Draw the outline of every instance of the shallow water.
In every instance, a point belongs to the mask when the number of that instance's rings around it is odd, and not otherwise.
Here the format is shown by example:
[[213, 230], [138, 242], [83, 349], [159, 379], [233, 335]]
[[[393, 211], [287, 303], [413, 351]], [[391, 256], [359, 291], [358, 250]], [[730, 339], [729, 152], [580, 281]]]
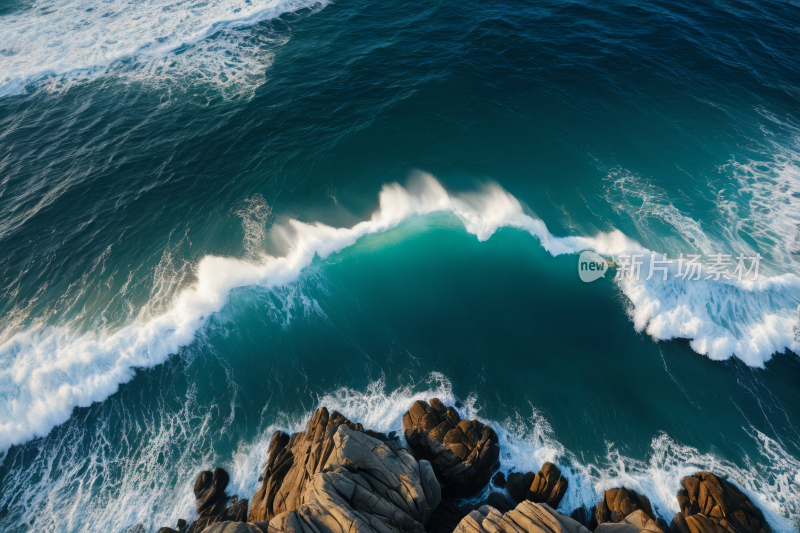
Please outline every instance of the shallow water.
[[[327, 405], [376, 430], [400, 430], [402, 414], [414, 399], [437, 396], [495, 427], [501, 436], [501, 470], [537, 470], [546, 459], [562, 465], [571, 482], [562, 510], [595, 503], [603, 489], [622, 484], [645, 493], [668, 522], [676, 511], [680, 477], [707, 468], [731, 478], [759, 503], [776, 531], [796, 531], [800, 522], [800, 392], [796, 309], [800, 300], [800, 145], [799, 6], [792, 2], [500, 3], [496, 4], [151, 0], [142, 2], [34, 1], [11, 2], [0, 8], [0, 483], [0, 530], [123, 531], [141, 522], [148, 531], [194, 515], [191, 486], [199, 470], [220, 464], [231, 472], [233, 491], [246, 498], [256, 490], [271, 431], [301, 429], [317, 405]], [[612, 259], [627, 251], [676, 255], [761, 254], [756, 281], [580, 281], [577, 252], [588, 249]]]

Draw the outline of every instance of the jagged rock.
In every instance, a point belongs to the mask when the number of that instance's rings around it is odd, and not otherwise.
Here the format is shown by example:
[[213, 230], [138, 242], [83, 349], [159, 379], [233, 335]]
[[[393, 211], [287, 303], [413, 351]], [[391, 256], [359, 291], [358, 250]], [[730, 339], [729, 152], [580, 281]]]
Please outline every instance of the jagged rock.
[[229, 481], [229, 476], [225, 470], [221, 468], [215, 468], [213, 472], [208, 471], [204, 471], [199, 474], [194, 487], [194, 492], [196, 500], [196, 508], [199, 515], [208, 509], [219, 504], [220, 501], [225, 498], [225, 490]]
[[502, 472], [497, 472], [492, 478], [492, 484], [498, 488], [505, 488], [507, 484], [505, 476]]
[[701, 472], [684, 478], [681, 483], [683, 487], [677, 496], [681, 511], [676, 514], [670, 526], [671, 533], [771, 533], [771, 529], [760, 509], [753, 504], [751, 500], [732, 484], [720, 477], [708, 472]]
[[447, 493], [455, 495], [473, 492], [485, 485], [489, 480], [492, 467], [497, 463], [499, 456], [498, 438], [494, 430], [475, 420], [463, 422], [453, 408], [446, 408], [439, 399], [434, 398], [428, 403], [417, 400], [403, 417], [403, 424], [406, 440], [413, 451], [421, 457], [430, 461], [439, 480], [445, 488]]
[[[234, 502], [229, 507], [225, 508], [223, 504], [221, 508], [217, 506], [208, 509], [188, 528], [187, 533], [202, 533], [213, 524], [221, 522], [244, 522], [247, 520], [248, 500], [243, 499]], [[227, 502], [227, 498], [222, 501]]]
[[589, 533], [586, 528], [574, 520], [554, 510], [546, 504], [539, 504], [529, 501], [522, 501], [515, 509], [503, 514], [496, 509], [487, 505], [469, 513], [459, 524], [453, 533]]
[[456, 501], [450, 498], [442, 498], [440, 503], [433, 512], [425, 530], [429, 533], [452, 533], [458, 524], [472, 509], [470, 506], [467, 510], [458, 506]]
[[546, 462], [535, 476], [526, 495], [527, 499], [537, 503], [545, 503], [553, 509], [557, 509], [568, 487], [568, 479], [562, 475], [560, 469], [550, 462]]
[[179, 531], [173, 529], [168, 527], [163, 527], [157, 531], [159, 532], [157, 533], [179, 533]]
[[237, 522], [244, 522], [247, 518], [248, 500], [244, 499], [240, 500], [235, 496], [230, 498], [225, 491], [229, 481], [229, 476], [223, 468], [215, 468], [213, 472], [209, 471], [204, 471], [199, 474], [194, 487], [194, 491], [199, 518], [187, 529], [187, 533], [201, 533], [209, 526], [215, 523], [228, 521]]
[[526, 499], [527, 493], [535, 477], [533, 472], [522, 473], [518, 472], [510, 472], [507, 478], [507, 484], [506, 488], [512, 498], [515, 502], [520, 503]]
[[626, 517], [638, 510], [642, 510], [650, 519], [655, 520], [655, 516], [653, 512], [651, 504], [647, 498], [626, 487], [605, 490], [604, 499], [596, 506], [596, 517], [598, 525], [605, 523], [623, 523]]
[[641, 532], [650, 533], [665, 533], [656, 520], [646, 514], [643, 510], [639, 509], [628, 515], [619, 523], [607, 522], [598, 525], [593, 533], [626, 533], [624, 532], [637, 533]]
[[308, 481], [302, 496], [302, 503], [297, 509], [282, 513], [269, 520], [268, 533], [346, 533], [353, 530], [362, 533], [424, 533], [425, 527], [441, 498], [440, 486], [428, 461], [422, 460], [418, 463], [406, 449], [396, 447], [391, 441], [382, 442], [344, 424], [339, 425], [331, 441], [332, 447], [324, 464], [315, 463], [316, 473]]
[[355, 424], [336, 411], [330, 415], [326, 407], [320, 407], [315, 413], [304, 432], [296, 433], [291, 437], [279, 431], [272, 436], [268, 450], [268, 460], [263, 476], [262, 484], [252, 499], [249, 521], [254, 522], [267, 521], [284, 512], [295, 510], [300, 506], [302, 496], [310, 479], [322, 470], [333, 448], [333, 438], [339, 426], [344, 425], [355, 431], [363, 432], [362, 424]]
[[545, 462], [539, 472], [535, 474], [531, 472], [524, 473], [513, 472], [508, 475], [507, 482], [507, 490], [512, 499], [518, 503], [526, 499], [538, 503], [547, 503], [551, 508], [557, 509], [568, 487], [568, 480], [561, 473], [560, 468], [549, 462]]
[[202, 533], [263, 533], [261, 529], [252, 524], [243, 522], [224, 521], [222, 522], [217, 522], [203, 530]]

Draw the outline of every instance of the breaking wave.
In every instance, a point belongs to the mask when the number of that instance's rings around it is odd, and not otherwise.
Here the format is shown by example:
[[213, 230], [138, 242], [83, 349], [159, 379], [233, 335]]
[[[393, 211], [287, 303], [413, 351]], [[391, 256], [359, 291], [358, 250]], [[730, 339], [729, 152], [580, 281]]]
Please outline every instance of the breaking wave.
[[[206, 256], [195, 266], [195, 283], [177, 292], [159, 307], [164, 313], [144, 315], [116, 331], [89, 331], [80, 335], [70, 328], [35, 326], [18, 333], [0, 347], [0, 450], [48, 433], [52, 428], [68, 420], [75, 406], [86, 407], [113, 394], [121, 383], [131, 380], [136, 367], [151, 367], [165, 361], [169, 355], [191, 342], [209, 316], [225, 307], [230, 290], [242, 286], [282, 287], [293, 282], [315, 258], [325, 259], [369, 234], [384, 232], [413, 217], [439, 212], [450, 213], [462, 222], [465, 230], [484, 242], [500, 228], [509, 227], [528, 232], [553, 256], [591, 250], [611, 259], [623, 252], [648, 252], [643, 246], [616, 230], [591, 237], [551, 235], [543, 221], [528, 213], [520, 202], [497, 184], [489, 183], [480, 192], [450, 193], [429, 174], [418, 174], [405, 188], [395, 183], [383, 186], [379, 199], [380, 207], [369, 219], [347, 229], [291, 220], [271, 227], [269, 237], [288, 251], [281, 258], [250, 250], [246, 259]], [[800, 278], [792, 274], [758, 279], [685, 281], [676, 280], [620, 281], [619, 286], [631, 303], [630, 312], [635, 328], [659, 340], [688, 337], [694, 350], [717, 360], [737, 356], [750, 366], [762, 366], [776, 352], [800, 348], [795, 336], [795, 308], [800, 297]], [[266, 205], [258, 204], [257, 218], [269, 215]], [[250, 246], [259, 245], [261, 237], [250, 235]]]

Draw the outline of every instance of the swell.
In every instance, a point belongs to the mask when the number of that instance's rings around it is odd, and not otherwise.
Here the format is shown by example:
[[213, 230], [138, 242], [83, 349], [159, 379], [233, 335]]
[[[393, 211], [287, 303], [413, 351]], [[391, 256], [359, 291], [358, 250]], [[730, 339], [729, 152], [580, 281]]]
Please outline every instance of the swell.
[[[69, 419], [73, 409], [104, 400], [133, 377], [136, 367], [154, 367], [191, 342], [208, 317], [225, 307], [231, 289], [244, 286], [281, 287], [293, 282], [316, 258], [324, 259], [351, 245], [364, 235], [385, 232], [409, 218], [447, 211], [460, 220], [466, 231], [484, 242], [501, 227], [510, 227], [531, 233], [552, 256], [590, 250], [612, 259], [622, 252], [648, 252], [639, 244], [617, 230], [590, 237], [573, 236], [557, 237], [550, 233], [543, 221], [527, 213], [520, 202], [497, 184], [491, 183], [479, 191], [451, 194], [432, 176], [419, 173], [405, 188], [396, 183], [384, 185], [379, 197], [379, 209], [368, 219], [349, 228], [336, 228], [319, 223], [306, 223], [291, 219], [270, 229], [271, 240], [281, 243], [288, 253], [280, 257], [251, 253], [249, 260], [228, 257], [206, 256], [196, 265], [196, 283], [176, 294], [163, 313], [145, 320], [144, 313], [127, 325], [115, 331], [90, 331], [80, 335], [65, 327], [34, 327], [18, 333], [0, 347], [0, 450], [44, 434]], [[761, 367], [776, 352], [800, 349], [794, 334], [795, 323], [794, 308], [800, 298], [800, 278], [792, 274], [756, 280], [680, 282], [675, 280], [623, 281], [618, 285], [631, 304], [629, 311], [636, 330], [647, 332], [654, 340], [689, 338], [693, 349], [716, 360], [737, 356], [750, 366]]]
[[[125, 443], [117, 447], [108, 442], [104, 433], [115, 428], [113, 418], [125, 413], [109, 413], [89, 436], [86, 425], [74, 424], [72, 430], [58, 437], [52, 435], [39, 445], [40, 454], [27, 460], [23, 448], [13, 449], [3, 462], [21, 465], [3, 478], [4, 490], [0, 497], [0, 507], [13, 510], [4, 520], [2, 530], [34, 529], [58, 522], [67, 531], [124, 531], [140, 524], [148, 531], [181, 518], [197, 518], [191, 490], [197, 471], [221, 465], [232, 474], [228, 492], [247, 499], [258, 489], [272, 432], [279, 429], [292, 433], [303, 429], [317, 406], [325, 406], [382, 433], [396, 430], [402, 439], [402, 415], [415, 400], [436, 397], [456, 405], [462, 417], [477, 418], [497, 430], [501, 450], [500, 471], [537, 471], [545, 461], [555, 462], [569, 479], [569, 488], [560, 506], [561, 511], [598, 503], [603, 490], [624, 484], [649, 497], [657, 514], [668, 521], [678, 510], [675, 495], [682, 477], [704, 469], [718, 472], [741, 487], [764, 512], [775, 532], [791, 533], [800, 519], [800, 464], [777, 443], [754, 429], [750, 433], [759, 454], [739, 465], [711, 453], [702, 453], [663, 434], [654, 435], [644, 458], [628, 457], [619, 446], [609, 442], [605, 454], [586, 457], [563, 447], [545, 417], [534, 408], [508, 408], [506, 419], [492, 420], [481, 416], [481, 398], [472, 396], [459, 402], [447, 377], [434, 372], [419, 382], [388, 391], [383, 380], [374, 381], [364, 390], [343, 387], [320, 396], [308, 410], [292, 415], [272, 410], [255, 437], [242, 442], [229, 454], [217, 452], [207, 441], [219, 439], [208, 430], [211, 411], [197, 401], [192, 388], [175, 410], [164, 409], [152, 415], [141, 429], [142, 442], [134, 454]], [[90, 450], [87, 458], [82, 441], [88, 443]]]

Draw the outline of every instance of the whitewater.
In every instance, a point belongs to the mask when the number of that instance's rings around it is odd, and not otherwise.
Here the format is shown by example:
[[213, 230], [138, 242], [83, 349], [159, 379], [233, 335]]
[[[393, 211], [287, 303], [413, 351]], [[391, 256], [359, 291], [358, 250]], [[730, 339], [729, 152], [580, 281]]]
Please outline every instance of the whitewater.
[[[193, 340], [209, 316], [225, 307], [231, 290], [244, 286], [281, 287], [296, 281], [303, 270], [317, 258], [323, 260], [353, 244], [362, 236], [389, 231], [407, 219], [443, 212], [455, 216], [478, 241], [487, 241], [499, 228], [512, 227], [530, 233], [552, 257], [590, 250], [612, 260], [621, 253], [647, 253], [647, 249], [617, 230], [592, 237], [576, 236], [558, 237], [551, 234], [542, 220], [528, 213], [521, 203], [496, 183], [487, 183], [481, 190], [451, 194], [433, 176], [420, 172], [404, 187], [396, 183], [386, 184], [379, 195], [379, 207], [370, 218], [347, 229], [289, 219], [270, 228], [268, 238], [287, 253], [277, 257], [264, 253], [248, 260], [233, 257], [205, 256], [195, 267], [196, 282], [176, 295], [168, 311], [149, 320], [143, 314], [117, 331], [89, 331], [79, 334], [67, 327], [33, 326], [15, 334], [0, 347], [0, 450], [46, 434], [54, 427], [68, 420], [74, 407], [85, 407], [109, 397], [134, 376], [135, 369], [156, 366]], [[655, 341], [688, 338], [694, 351], [720, 361], [736, 356], [750, 366], [761, 367], [777, 352], [800, 349], [795, 333], [797, 321], [795, 311], [800, 295], [800, 279], [794, 273], [756, 279], [684, 281], [671, 278], [662, 282], [657, 276], [648, 281], [624, 280], [617, 284], [630, 303], [629, 314], [636, 330], [645, 332]]]
[[[71, 430], [69, 438], [43, 447], [25, 470], [16, 470], [6, 480], [0, 504], [9, 505], [22, 500], [32, 509], [45, 508], [46, 513], [36, 513], [32, 520], [8, 526], [27, 527], [45, 526], [51, 519], [75, 531], [85, 528], [137, 531], [136, 527], [151, 529], [183, 519], [197, 518], [191, 487], [198, 471], [222, 465], [231, 475], [229, 492], [247, 498], [258, 490], [272, 432], [279, 430], [292, 433], [304, 430], [315, 409], [295, 415], [276, 412], [275, 421], [262, 426], [257, 437], [239, 445], [230, 458], [222, 459], [205, 445], [212, 435], [206, 427], [210, 415], [198, 407], [190, 393], [177, 413], [161, 413], [142, 428], [147, 444], [130, 459], [126, 447], [105, 449], [103, 434], [111, 429], [108, 420], [97, 429], [98, 434], [82, 435], [85, 429]], [[388, 389], [382, 379], [371, 383], [364, 391], [341, 387], [317, 398], [315, 405], [338, 411], [372, 429], [387, 433], [395, 430], [403, 443], [402, 415], [414, 401], [437, 397], [449, 404], [455, 404], [461, 417], [482, 420], [499, 434], [501, 473], [537, 471], [546, 460], [557, 464], [569, 481], [569, 488], [560, 506], [563, 511], [596, 504], [605, 489], [624, 485], [648, 496], [658, 516], [668, 521], [679, 510], [675, 496], [683, 476], [706, 470], [717, 472], [738, 486], [762, 509], [774, 532], [793, 533], [800, 514], [800, 463], [773, 440], [752, 428], [750, 433], [759, 453], [741, 466], [680, 443], [663, 432], [652, 439], [646, 458], [638, 459], [626, 455], [624, 443], [608, 442], [605, 454], [589, 462], [560, 444], [545, 416], [533, 406], [513, 408], [510, 417], [497, 421], [482, 417], [481, 400], [474, 395], [459, 401], [448, 378], [435, 372], [415, 385]], [[87, 459], [74, 438], [88, 438], [96, 444]], [[476, 504], [494, 488], [491, 484], [468, 501]], [[163, 490], [165, 479], [180, 490]], [[197, 431], [186, 431], [193, 421], [200, 424]], [[233, 414], [226, 427], [236, 422]], [[177, 443], [180, 453], [171, 451]], [[107, 474], [119, 471], [115, 479]]]
[[200, 3], [189, 0], [148, 0], [143, 2], [84, 0], [54, 0], [34, 3], [9, 15], [0, 17], [0, 97], [26, 93], [29, 85], [53, 91], [111, 74], [118, 79], [197, 89], [204, 84], [223, 94], [234, 96], [246, 93], [252, 96], [252, 89], [264, 82], [264, 72], [271, 62], [272, 49], [287, 42], [287, 37], [247, 40], [257, 22], [274, 18], [284, 13], [304, 10], [317, 11], [325, 7], [326, 2], [318, 0], [215, 0]]

